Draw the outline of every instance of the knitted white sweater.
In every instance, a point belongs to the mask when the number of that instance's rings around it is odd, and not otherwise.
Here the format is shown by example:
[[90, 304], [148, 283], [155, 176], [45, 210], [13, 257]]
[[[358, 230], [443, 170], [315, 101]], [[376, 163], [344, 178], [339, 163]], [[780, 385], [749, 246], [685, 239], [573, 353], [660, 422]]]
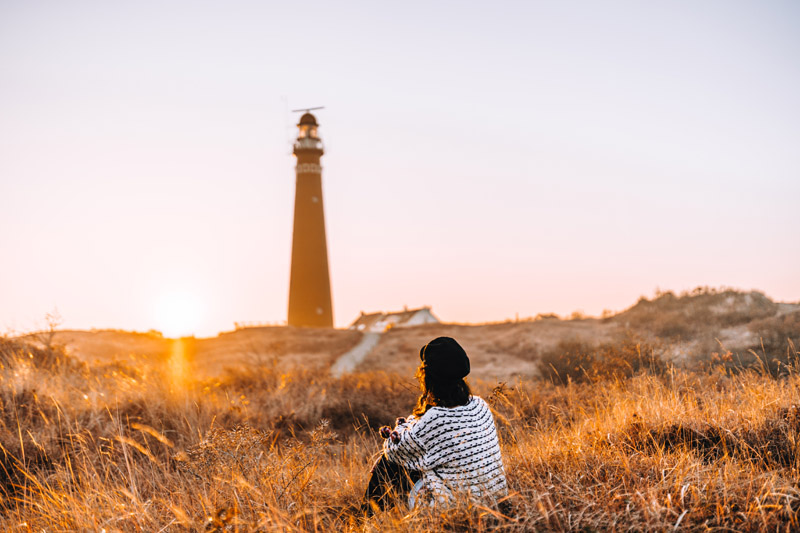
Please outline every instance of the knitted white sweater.
[[432, 407], [419, 418], [412, 416], [394, 429], [399, 433], [399, 440], [385, 439], [384, 450], [388, 459], [409, 469], [422, 471], [423, 476], [423, 486], [440, 500], [451, 500], [456, 493], [466, 493], [479, 500], [502, 498], [508, 491], [496, 429], [491, 411], [483, 399], [474, 395], [466, 405], [450, 408]]

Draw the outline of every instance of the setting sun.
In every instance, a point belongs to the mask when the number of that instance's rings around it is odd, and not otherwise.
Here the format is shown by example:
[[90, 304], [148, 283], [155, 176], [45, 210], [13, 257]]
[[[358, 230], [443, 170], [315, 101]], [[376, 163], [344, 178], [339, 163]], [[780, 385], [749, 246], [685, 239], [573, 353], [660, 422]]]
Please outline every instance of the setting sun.
[[156, 329], [162, 332], [165, 337], [176, 338], [194, 335], [199, 325], [202, 314], [201, 310], [202, 306], [198, 297], [190, 292], [180, 292], [176, 291], [162, 295], [157, 302], [155, 310]]

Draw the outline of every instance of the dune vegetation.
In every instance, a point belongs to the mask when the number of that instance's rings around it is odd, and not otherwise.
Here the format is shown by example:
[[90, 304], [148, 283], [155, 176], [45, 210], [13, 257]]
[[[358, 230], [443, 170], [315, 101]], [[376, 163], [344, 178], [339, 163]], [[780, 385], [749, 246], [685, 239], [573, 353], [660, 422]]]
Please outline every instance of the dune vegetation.
[[[416, 385], [409, 377], [375, 371], [332, 377], [324, 367], [304, 369], [269, 360], [211, 378], [195, 379], [182, 355], [181, 341], [174, 341], [171, 354], [163, 359], [89, 364], [74, 359], [57, 346], [37, 346], [22, 339], [0, 338], [0, 531], [465, 531], [684, 530], [787, 531], [800, 529], [800, 375], [793, 340], [770, 340], [771, 353], [753, 353], [746, 362], [735, 354], [717, 351], [694, 365], [676, 365], [664, 359], [657, 345], [629, 335], [612, 342], [562, 344], [541, 356], [542, 377], [504, 383], [471, 381], [474, 392], [488, 400], [495, 411], [511, 493], [501, 510], [465, 503], [455, 508], [410, 511], [402, 506], [365, 518], [358, 510], [373, 458], [382, 443], [375, 429], [408, 412], [416, 397]], [[761, 317], [760, 328], [785, 327], [784, 320], [776, 325]]]

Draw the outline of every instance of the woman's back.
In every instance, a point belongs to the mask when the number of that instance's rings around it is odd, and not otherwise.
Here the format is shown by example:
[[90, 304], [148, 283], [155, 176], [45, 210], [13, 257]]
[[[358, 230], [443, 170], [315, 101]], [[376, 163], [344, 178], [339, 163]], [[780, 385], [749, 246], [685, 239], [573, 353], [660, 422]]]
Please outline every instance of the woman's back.
[[411, 469], [423, 472], [423, 487], [438, 499], [451, 499], [457, 493], [466, 493], [478, 499], [503, 497], [508, 493], [498, 438], [492, 414], [486, 402], [480, 398], [472, 396], [466, 405], [454, 407], [431, 407], [418, 418], [412, 417], [404, 424], [397, 427], [399, 438], [396, 443], [390, 439], [385, 442], [385, 451], [388, 458]]
[[465, 350], [451, 337], [437, 337], [419, 349], [420, 365], [415, 374], [419, 381], [421, 392], [411, 417], [398, 419], [394, 430], [386, 425], [379, 430], [384, 439], [383, 453], [373, 466], [365, 495], [365, 510], [370, 513], [373, 506], [384, 508], [391, 494], [407, 496], [411, 487], [410, 500], [415, 505], [423, 501], [430, 503], [447, 503], [466, 497], [492, 504], [508, 495], [508, 491], [497, 433], [492, 412], [484, 400], [473, 395], [465, 378], [470, 372], [470, 362]]

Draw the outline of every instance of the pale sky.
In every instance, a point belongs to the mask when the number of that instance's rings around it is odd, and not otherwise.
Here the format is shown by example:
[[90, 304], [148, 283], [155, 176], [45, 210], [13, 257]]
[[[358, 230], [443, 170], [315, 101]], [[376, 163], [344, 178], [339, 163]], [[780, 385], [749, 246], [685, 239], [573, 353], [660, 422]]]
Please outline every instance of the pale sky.
[[67, 328], [159, 329], [168, 334], [212, 335], [233, 328], [234, 321], [279, 322], [287, 318], [295, 164], [290, 147], [298, 117], [289, 109], [323, 105], [317, 116], [325, 146], [323, 181], [335, 323], [345, 327], [361, 312], [431, 305], [435, 315], [447, 322], [486, 322], [550, 312], [621, 310], [659, 289], [680, 291], [702, 285], [757, 289], [780, 301], [800, 301], [800, 4], [793, 1], [470, 2], [68, 1], [0, 0], [0, 332], [23, 332], [42, 326], [45, 314], [57, 308]]

